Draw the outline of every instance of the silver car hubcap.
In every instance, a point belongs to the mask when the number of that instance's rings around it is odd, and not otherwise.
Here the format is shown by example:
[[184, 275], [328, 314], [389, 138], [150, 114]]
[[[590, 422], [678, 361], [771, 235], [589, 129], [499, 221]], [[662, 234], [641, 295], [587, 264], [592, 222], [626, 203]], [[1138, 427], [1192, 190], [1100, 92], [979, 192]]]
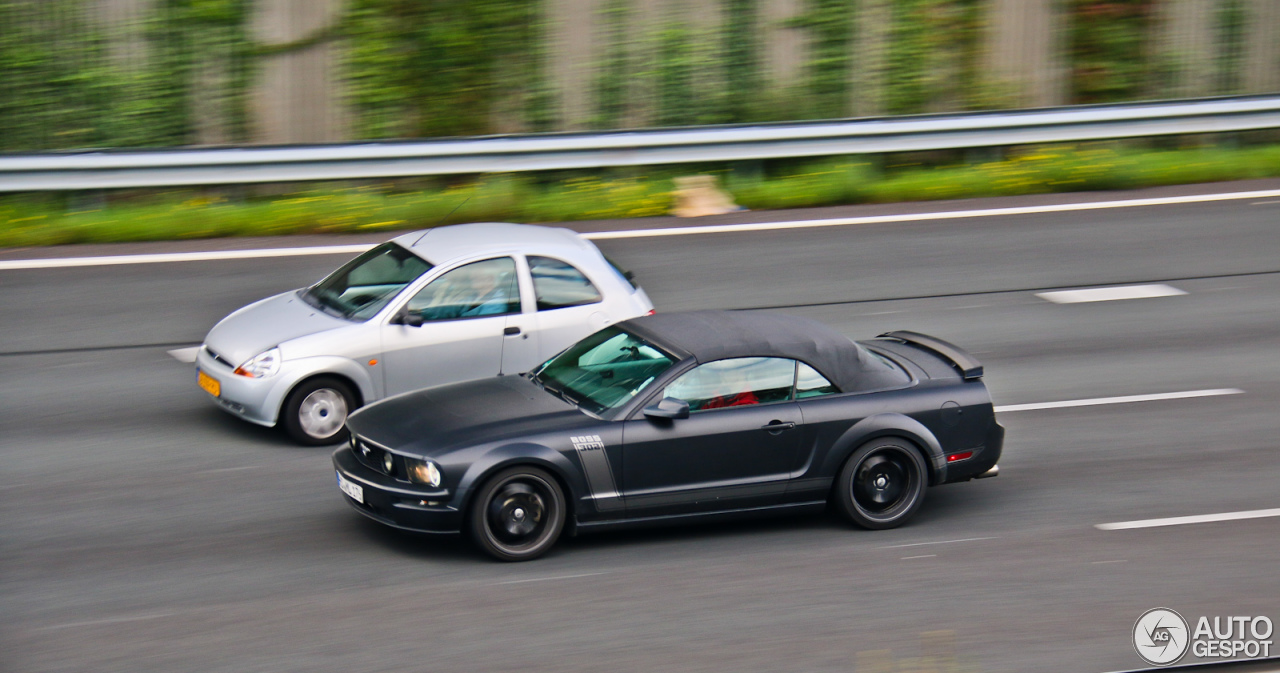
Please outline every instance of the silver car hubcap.
[[347, 403], [343, 395], [332, 389], [322, 388], [311, 392], [301, 403], [299, 409], [299, 418], [300, 426], [307, 435], [320, 439], [335, 435], [345, 422], [348, 411]]

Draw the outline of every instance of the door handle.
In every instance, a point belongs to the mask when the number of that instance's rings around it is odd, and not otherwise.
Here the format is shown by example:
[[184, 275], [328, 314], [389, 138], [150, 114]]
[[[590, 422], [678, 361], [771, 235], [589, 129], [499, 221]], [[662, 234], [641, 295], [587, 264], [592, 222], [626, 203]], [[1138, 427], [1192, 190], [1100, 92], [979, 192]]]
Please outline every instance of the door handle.
[[771, 434], [777, 434], [783, 431], [792, 429], [796, 427], [796, 422], [786, 422], [775, 420], [760, 427]]
[[504, 336], [510, 336], [517, 335], [521, 333], [521, 328], [513, 326], [505, 327], [503, 332]]

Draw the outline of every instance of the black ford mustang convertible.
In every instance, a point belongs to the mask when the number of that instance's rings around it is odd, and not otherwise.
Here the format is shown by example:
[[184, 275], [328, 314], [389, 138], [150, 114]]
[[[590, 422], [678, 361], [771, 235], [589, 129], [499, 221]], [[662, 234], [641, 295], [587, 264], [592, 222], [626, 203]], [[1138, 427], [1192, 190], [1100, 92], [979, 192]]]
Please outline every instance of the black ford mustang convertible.
[[996, 422], [980, 364], [964, 350], [939, 339], [911, 332], [892, 332], [856, 343], [819, 323], [791, 316], [744, 312], [695, 312], [652, 315], [622, 322], [591, 335], [527, 375], [499, 377], [425, 389], [384, 400], [357, 411], [347, 420], [352, 440], [333, 454], [339, 486], [356, 511], [387, 525], [416, 531], [469, 534], [486, 552], [504, 561], [529, 560], [546, 552], [566, 529], [572, 534], [608, 528], [783, 511], [834, 509], [854, 524], [871, 529], [893, 528], [906, 522], [922, 504], [927, 486], [996, 475], [1004, 431]]

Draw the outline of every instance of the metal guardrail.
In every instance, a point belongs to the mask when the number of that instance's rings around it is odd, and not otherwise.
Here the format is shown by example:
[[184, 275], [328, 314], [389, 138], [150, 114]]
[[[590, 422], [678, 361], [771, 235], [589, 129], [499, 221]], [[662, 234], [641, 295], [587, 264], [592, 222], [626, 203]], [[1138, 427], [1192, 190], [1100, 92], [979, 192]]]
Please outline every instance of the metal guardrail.
[[543, 134], [312, 146], [173, 149], [150, 151], [92, 151], [0, 156], [0, 192], [98, 189], [383, 178], [430, 175], [530, 171], [878, 153], [1096, 140], [1131, 137], [1228, 132], [1280, 128], [1280, 96], [1269, 95], [1116, 105], [1080, 106], [1009, 111], [773, 124], [653, 129], [586, 134]]

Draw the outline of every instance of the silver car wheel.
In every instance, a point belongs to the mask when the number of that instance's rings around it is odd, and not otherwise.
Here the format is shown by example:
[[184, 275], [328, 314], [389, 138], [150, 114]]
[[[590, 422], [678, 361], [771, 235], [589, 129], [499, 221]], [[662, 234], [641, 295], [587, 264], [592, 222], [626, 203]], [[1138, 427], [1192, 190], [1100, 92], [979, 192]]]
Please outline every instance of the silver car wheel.
[[345, 397], [339, 392], [330, 388], [321, 388], [312, 392], [303, 399], [298, 408], [298, 419], [301, 429], [308, 435], [317, 439], [326, 439], [337, 433], [343, 426], [348, 414], [348, 407]]

